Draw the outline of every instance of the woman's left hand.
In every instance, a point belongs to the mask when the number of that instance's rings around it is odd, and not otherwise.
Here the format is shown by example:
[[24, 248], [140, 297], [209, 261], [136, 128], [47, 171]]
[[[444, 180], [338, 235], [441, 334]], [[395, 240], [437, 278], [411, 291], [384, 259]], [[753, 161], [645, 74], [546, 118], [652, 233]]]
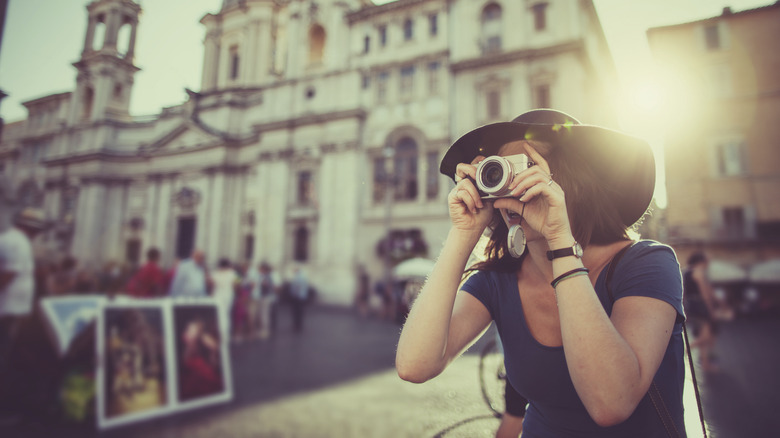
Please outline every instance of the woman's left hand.
[[525, 152], [535, 165], [517, 174], [510, 185], [511, 197], [494, 200], [494, 208], [505, 208], [522, 215], [525, 222], [534, 230], [538, 232], [549, 242], [560, 240], [571, 240], [572, 235], [566, 206], [564, 193], [560, 186], [553, 180], [548, 163], [529, 143], [523, 142]]

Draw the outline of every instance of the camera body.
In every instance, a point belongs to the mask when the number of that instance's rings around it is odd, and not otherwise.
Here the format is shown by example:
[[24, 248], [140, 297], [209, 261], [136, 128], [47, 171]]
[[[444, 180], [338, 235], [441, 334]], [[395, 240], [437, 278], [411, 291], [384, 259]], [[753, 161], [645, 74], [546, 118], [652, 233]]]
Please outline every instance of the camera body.
[[491, 199], [508, 197], [510, 193], [509, 187], [515, 175], [534, 165], [527, 155], [523, 154], [516, 154], [504, 157], [496, 155], [490, 156], [478, 163], [476, 171], [476, 185], [482, 199]]

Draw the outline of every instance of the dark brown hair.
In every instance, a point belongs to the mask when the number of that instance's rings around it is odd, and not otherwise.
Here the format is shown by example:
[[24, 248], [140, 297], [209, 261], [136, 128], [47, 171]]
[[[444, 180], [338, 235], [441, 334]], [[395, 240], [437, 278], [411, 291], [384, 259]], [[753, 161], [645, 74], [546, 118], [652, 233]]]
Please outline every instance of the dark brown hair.
[[[584, 248], [591, 244], [606, 244], [622, 240], [629, 240], [628, 229], [622, 222], [619, 212], [611, 201], [611, 192], [621, 189], [617, 187], [608, 187], [587, 162], [575, 146], [565, 148], [540, 142], [528, 141], [534, 148], [545, 156], [556, 181], [565, 193], [566, 204], [574, 238]], [[486, 259], [468, 270], [488, 270], [506, 272], [518, 271], [524, 257], [517, 259], [512, 257], [508, 252], [507, 243], [508, 228], [502, 218], [499, 210], [495, 210], [493, 220], [489, 226], [492, 232], [485, 250]]]

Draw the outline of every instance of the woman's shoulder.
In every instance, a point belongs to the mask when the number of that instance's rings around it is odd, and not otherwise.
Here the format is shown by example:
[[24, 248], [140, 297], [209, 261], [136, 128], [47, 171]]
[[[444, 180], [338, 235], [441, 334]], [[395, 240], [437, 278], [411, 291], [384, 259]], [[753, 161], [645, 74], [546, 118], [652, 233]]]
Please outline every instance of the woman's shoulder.
[[676, 264], [678, 264], [676, 254], [673, 248], [666, 244], [650, 239], [644, 239], [633, 242], [624, 255], [624, 260], [644, 260], [653, 259], [673, 261]]

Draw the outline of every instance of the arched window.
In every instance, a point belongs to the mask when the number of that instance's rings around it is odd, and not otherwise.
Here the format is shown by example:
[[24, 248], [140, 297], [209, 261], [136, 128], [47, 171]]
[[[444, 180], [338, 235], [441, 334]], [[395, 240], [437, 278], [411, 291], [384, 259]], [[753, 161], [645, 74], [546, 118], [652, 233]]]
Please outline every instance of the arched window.
[[324, 28], [320, 24], [315, 24], [310, 28], [309, 35], [309, 64], [321, 64], [323, 60], [326, 35]]
[[293, 242], [294, 246], [293, 251], [293, 259], [296, 261], [304, 262], [308, 260], [309, 232], [305, 225], [300, 225], [294, 230]]
[[124, 58], [128, 53], [130, 49], [131, 39], [132, 25], [129, 19], [124, 19], [122, 24], [118, 31], [117, 40], [117, 48], [120, 57]]
[[104, 15], [99, 15], [95, 24], [94, 31], [89, 49], [94, 50], [99, 50], [103, 48], [105, 40], [106, 32], [106, 28], [105, 19]]
[[418, 147], [416, 142], [410, 137], [403, 137], [396, 145], [395, 152], [394, 169], [394, 173], [397, 178], [395, 189], [395, 200], [416, 200], [418, 192], [418, 178], [417, 174], [418, 164]]
[[502, 11], [500, 6], [495, 3], [489, 3], [483, 10], [481, 19], [482, 23], [482, 50], [484, 54], [497, 52], [501, 50], [502, 42], [501, 38], [502, 34]]

